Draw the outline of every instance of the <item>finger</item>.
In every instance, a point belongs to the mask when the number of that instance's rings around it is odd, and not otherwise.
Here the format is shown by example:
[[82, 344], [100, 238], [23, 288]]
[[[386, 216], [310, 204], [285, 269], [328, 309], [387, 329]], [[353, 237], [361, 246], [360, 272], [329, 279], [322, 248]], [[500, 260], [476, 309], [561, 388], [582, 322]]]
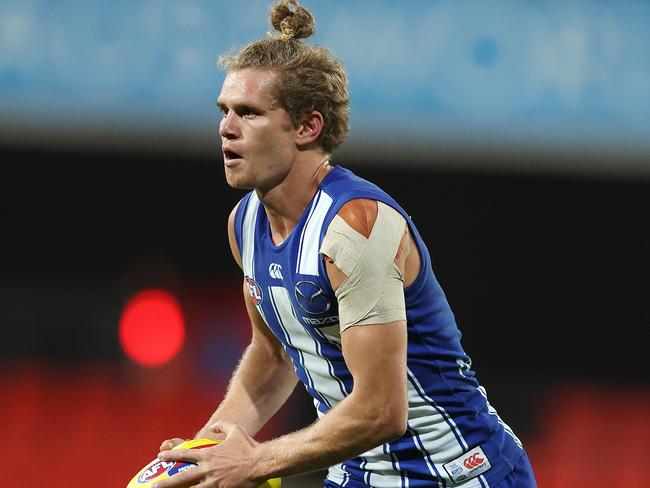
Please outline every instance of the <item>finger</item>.
[[185, 439], [177, 438], [173, 438], [171, 439], [167, 439], [161, 443], [159, 450], [162, 451], [169, 450], [185, 441], [183, 440]]
[[236, 427], [235, 424], [225, 421], [218, 421], [210, 426], [211, 430], [216, 433], [220, 432], [225, 434], [227, 438], [230, 433], [234, 431]]
[[180, 461], [191, 462], [196, 464], [204, 458], [201, 455], [201, 450], [185, 449], [179, 449], [175, 450], [169, 450], [163, 451], [158, 454], [158, 459], [168, 462], [175, 461]]
[[205, 474], [198, 468], [187, 470], [181, 473], [176, 474], [166, 479], [153, 484], [151, 488], [185, 488], [194, 486], [203, 480]]
[[212, 481], [204, 481], [197, 485], [195, 485], [191, 488], [212, 488], [215, 486]]

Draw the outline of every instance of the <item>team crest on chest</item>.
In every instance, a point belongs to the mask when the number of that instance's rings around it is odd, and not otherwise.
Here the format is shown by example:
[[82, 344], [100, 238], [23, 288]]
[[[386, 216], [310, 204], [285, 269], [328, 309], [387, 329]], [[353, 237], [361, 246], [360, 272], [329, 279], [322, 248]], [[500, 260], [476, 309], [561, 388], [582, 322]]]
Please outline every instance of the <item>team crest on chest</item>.
[[260, 305], [263, 297], [261, 288], [253, 278], [246, 276], [245, 279], [245, 283], [247, 287], [249, 294], [255, 305]]

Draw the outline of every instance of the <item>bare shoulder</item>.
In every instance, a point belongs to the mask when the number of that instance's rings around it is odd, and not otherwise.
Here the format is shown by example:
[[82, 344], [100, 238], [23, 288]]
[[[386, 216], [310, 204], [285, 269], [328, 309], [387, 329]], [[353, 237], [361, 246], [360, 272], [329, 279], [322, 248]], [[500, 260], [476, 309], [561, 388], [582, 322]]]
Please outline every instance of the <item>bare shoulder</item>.
[[367, 238], [369, 237], [377, 217], [378, 209], [377, 200], [365, 199], [364, 198], [351, 200], [345, 203], [338, 212], [337, 215], [343, 219], [349, 226], [362, 235]]
[[240, 200], [235, 206], [231, 212], [229, 216], [227, 225], [228, 233], [228, 238], [231, 251], [234, 258], [237, 263], [241, 269], [242, 265], [241, 254], [238, 246], [235, 234], [235, 221], [237, 210], [241, 202]]

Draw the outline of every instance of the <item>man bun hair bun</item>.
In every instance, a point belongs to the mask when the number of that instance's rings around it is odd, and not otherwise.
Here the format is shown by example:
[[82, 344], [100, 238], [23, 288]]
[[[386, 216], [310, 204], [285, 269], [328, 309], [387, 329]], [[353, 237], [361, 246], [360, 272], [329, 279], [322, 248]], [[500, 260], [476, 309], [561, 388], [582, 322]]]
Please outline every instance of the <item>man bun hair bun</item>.
[[315, 19], [309, 10], [301, 6], [297, 0], [280, 0], [271, 7], [271, 25], [279, 32], [281, 37], [286, 40], [295, 39], [302, 39], [310, 37], [315, 31]]

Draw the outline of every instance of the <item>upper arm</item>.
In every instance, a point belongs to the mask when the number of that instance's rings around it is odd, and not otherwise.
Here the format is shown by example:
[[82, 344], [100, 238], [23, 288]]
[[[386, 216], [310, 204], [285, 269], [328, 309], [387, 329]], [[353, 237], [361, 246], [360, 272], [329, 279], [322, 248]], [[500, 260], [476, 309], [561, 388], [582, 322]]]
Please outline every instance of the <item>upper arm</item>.
[[[341, 334], [344, 359], [354, 379], [353, 396], [370, 410], [382, 418], [381, 422], [388, 422], [388, 428], [396, 433], [403, 432], [408, 416], [408, 406], [406, 380], [407, 342], [407, 329], [405, 320], [390, 319], [385, 321], [346, 328]], [[337, 214], [357, 233], [365, 239], [369, 238], [377, 221], [378, 215], [378, 204], [375, 200], [357, 199], [346, 203]], [[386, 258], [388, 262], [392, 259], [395, 266], [404, 276], [407, 258], [411, 253], [411, 238], [408, 226], [392, 228], [395, 242], [399, 241], [395, 253]], [[333, 289], [337, 289], [348, 277], [335, 263], [333, 259], [325, 258], [326, 267]], [[386, 277], [379, 293], [393, 293], [395, 299], [404, 303], [402, 287], [387, 286], [390, 278]], [[364, 288], [361, 282], [357, 286], [350, 289], [345, 300], [355, 300], [356, 288]], [[360, 259], [359, 266], [373, 266], [372, 261]], [[380, 299], [379, 309], [383, 306], [384, 299]], [[378, 276], [370, 271], [367, 276]], [[404, 228], [404, 235], [397, 234]], [[393, 314], [378, 314], [385, 316]], [[349, 281], [345, 286], [349, 288]]]
[[407, 333], [405, 321], [397, 321], [386, 324], [352, 327], [343, 332], [341, 336], [344, 360], [353, 377], [354, 385], [352, 395], [362, 404], [368, 406], [368, 411], [373, 413], [381, 423], [387, 423], [397, 436], [402, 434], [408, 418], [407, 377]]

